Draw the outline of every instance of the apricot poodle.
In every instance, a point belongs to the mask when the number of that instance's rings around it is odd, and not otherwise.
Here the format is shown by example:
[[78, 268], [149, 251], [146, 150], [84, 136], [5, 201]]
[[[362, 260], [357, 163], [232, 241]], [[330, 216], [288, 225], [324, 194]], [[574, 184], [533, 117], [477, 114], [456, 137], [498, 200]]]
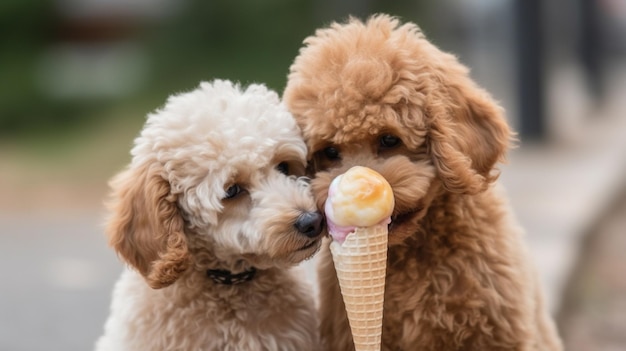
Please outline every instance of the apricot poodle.
[[[495, 183], [498, 174], [493, 166], [503, 159], [513, 137], [501, 109], [488, 94], [472, 81], [466, 68], [453, 56], [441, 51], [428, 41], [416, 25], [399, 21], [387, 15], [375, 15], [365, 23], [352, 18], [346, 23], [335, 23], [309, 37], [291, 67], [283, 99], [303, 131], [309, 150], [310, 171], [314, 176], [312, 187], [320, 210], [326, 198], [328, 186], [334, 177], [355, 165], [367, 166], [381, 173], [392, 186], [396, 202], [390, 226], [383, 329], [383, 350], [561, 350], [561, 344], [553, 322], [545, 308], [538, 280], [526, 254], [521, 230], [513, 219], [502, 192]], [[319, 267], [321, 335], [326, 350], [353, 350], [350, 331], [331, 258], [324, 244]]]
[[128, 168], [112, 180], [112, 197], [109, 207], [111, 214], [106, 231], [111, 245], [130, 266], [122, 275], [114, 289], [110, 315], [96, 347], [98, 351], [280, 350], [319, 350], [319, 342], [315, 306], [311, 288], [292, 267], [315, 253], [320, 248], [323, 217], [317, 210], [307, 180], [297, 176], [304, 175], [306, 148], [294, 119], [281, 103], [277, 94], [256, 83], [245, 89], [231, 82], [218, 80], [210, 83], [202, 83], [196, 90], [171, 97], [163, 108], [150, 115], [132, 150], [132, 160]]

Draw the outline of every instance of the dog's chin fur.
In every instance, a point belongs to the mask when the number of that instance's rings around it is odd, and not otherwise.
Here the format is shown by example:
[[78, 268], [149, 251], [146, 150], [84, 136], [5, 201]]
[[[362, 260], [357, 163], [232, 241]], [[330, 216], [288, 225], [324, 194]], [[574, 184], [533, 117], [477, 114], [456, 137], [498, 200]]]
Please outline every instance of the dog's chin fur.
[[[289, 79], [283, 97], [300, 126], [309, 149], [309, 171], [318, 208], [322, 210], [331, 180], [355, 165], [367, 166], [381, 173], [391, 185], [396, 203], [390, 227], [382, 342], [382, 350], [561, 350], [561, 345], [553, 323], [543, 305], [540, 288], [526, 255], [520, 231], [510, 215], [505, 201], [494, 185], [498, 175], [495, 164], [503, 159], [513, 137], [500, 108], [489, 95], [470, 79], [467, 69], [451, 55], [442, 52], [429, 42], [414, 24], [403, 24], [387, 15], [377, 15], [364, 22], [354, 19], [319, 30], [307, 40], [290, 69]], [[354, 346], [328, 245], [323, 245], [319, 267], [321, 335], [326, 350], [351, 350]]]
[[[129, 267], [116, 285], [110, 315], [96, 351], [147, 350], [260, 350], [265, 349], [318, 350], [319, 342], [312, 290], [291, 268], [316, 253], [321, 244], [321, 236], [298, 231], [296, 221], [304, 213], [317, 211], [308, 180], [303, 178], [306, 161], [306, 147], [293, 117], [280, 102], [277, 94], [260, 85], [252, 85], [244, 89], [230, 82], [218, 81], [202, 83], [196, 90], [171, 97], [163, 108], [150, 115], [131, 152], [133, 157], [129, 166], [111, 181], [112, 194], [108, 204], [110, 215], [106, 230], [110, 244]], [[207, 270], [226, 270], [235, 273], [255, 271], [254, 279], [237, 285], [221, 285], [207, 276]]]

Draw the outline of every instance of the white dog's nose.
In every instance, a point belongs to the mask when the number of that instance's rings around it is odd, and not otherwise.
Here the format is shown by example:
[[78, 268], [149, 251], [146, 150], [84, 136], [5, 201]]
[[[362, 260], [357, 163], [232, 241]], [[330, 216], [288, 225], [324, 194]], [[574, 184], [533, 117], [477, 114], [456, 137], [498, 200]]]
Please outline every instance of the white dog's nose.
[[294, 224], [298, 231], [303, 234], [310, 238], [314, 238], [318, 236], [322, 232], [323, 226], [323, 216], [318, 212], [304, 212], [299, 216]]

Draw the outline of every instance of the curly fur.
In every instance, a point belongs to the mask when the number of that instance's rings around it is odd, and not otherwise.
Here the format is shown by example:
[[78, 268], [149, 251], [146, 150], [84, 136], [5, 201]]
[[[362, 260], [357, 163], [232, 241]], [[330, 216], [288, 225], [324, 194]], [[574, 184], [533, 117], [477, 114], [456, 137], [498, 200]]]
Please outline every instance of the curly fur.
[[[354, 165], [367, 166], [381, 173], [392, 186], [396, 202], [390, 227], [388, 261], [384, 309], [383, 350], [560, 350], [561, 346], [553, 323], [543, 305], [540, 289], [524, 248], [521, 231], [510, 214], [502, 193], [495, 184], [498, 175], [495, 164], [503, 159], [513, 137], [500, 108], [489, 95], [472, 81], [466, 68], [452, 55], [442, 52], [428, 41], [415, 24], [403, 24], [388, 15], [376, 15], [364, 23], [356, 19], [323, 28], [307, 39], [290, 69], [289, 79], [283, 97], [301, 128], [309, 148], [309, 171], [314, 177], [312, 188], [321, 210], [331, 180]], [[353, 350], [350, 331], [327, 243], [320, 254], [319, 268], [321, 335], [327, 350]], [[388, 136], [400, 138], [398, 143], [388, 143]]]
[[[252, 85], [244, 90], [228, 81], [203, 82], [196, 90], [171, 97], [163, 108], [150, 115], [131, 152], [133, 157], [129, 167], [111, 180], [112, 195], [108, 205], [110, 213], [106, 231], [110, 244], [130, 267], [123, 273], [114, 290], [110, 316], [105, 325], [105, 332], [96, 345], [97, 351], [153, 350], [318, 350], [319, 344], [315, 307], [310, 286], [301, 280], [294, 265], [312, 256], [321, 246], [319, 232], [307, 235], [295, 226], [298, 217], [304, 213], [317, 213], [307, 180], [298, 176], [304, 175], [306, 148], [294, 119], [280, 102], [277, 94], [260, 85]], [[240, 272], [255, 266], [257, 272], [253, 280], [237, 285], [217, 284], [207, 277], [207, 269], [219, 269]], [[228, 188], [238, 185], [242, 191], [232, 198], [225, 196]]]

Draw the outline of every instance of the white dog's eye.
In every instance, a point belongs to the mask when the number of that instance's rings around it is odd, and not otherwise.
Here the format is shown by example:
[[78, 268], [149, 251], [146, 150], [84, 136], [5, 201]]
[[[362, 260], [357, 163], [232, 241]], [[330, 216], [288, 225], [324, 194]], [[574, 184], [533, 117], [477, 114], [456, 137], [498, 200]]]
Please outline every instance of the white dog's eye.
[[289, 166], [287, 162], [280, 162], [276, 167], [277, 170], [282, 173], [286, 175], [290, 174], [289, 173]]
[[242, 188], [237, 184], [234, 184], [227, 189], [225, 194], [224, 199], [228, 199], [232, 198], [236, 196], [242, 192]]

